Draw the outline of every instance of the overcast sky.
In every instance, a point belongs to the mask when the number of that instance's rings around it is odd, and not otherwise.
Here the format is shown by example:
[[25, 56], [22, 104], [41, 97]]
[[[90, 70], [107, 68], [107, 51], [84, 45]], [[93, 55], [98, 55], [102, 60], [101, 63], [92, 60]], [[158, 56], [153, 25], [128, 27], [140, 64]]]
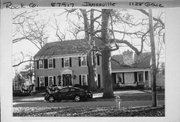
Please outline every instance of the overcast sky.
[[[40, 14], [35, 18], [40, 22], [48, 22], [47, 28], [46, 29], [47, 35], [48, 37], [47, 42], [59, 41], [55, 34], [55, 28], [54, 30], [55, 24], [54, 26], [55, 21], [54, 16], [57, 20], [58, 24], [61, 28], [60, 29], [61, 32], [66, 33], [66, 40], [73, 39], [72, 33], [71, 35], [68, 31], [72, 26], [73, 25], [69, 24], [69, 21], [72, 21], [77, 24], [82, 25], [83, 25], [82, 21], [79, 21], [76, 15], [70, 14], [69, 13], [68, 20], [67, 19], [67, 14], [62, 14], [64, 11], [64, 9], [46, 9], [42, 8], [44, 9], [38, 12]], [[30, 42], [26, 40], [24, 40], [17, 43], [13, 44], [13, 62], [18, 62], [18, 57], [20, 56], [20, 52], [22, 52], [25, 54], [34, 55], [37, 53], [38, 49]], [[135, 16], [134, 21], [138, 21], [138, 20], [143, 18], [147, 18], [147, 16], [143, 15], [143, 14], [137, 11], [131, 10], [128, 11], [133, 15]], [[128, 40], [135, 45], [140, 48], [140, 41], [136, 39], [131, 39], [133, 38], [126, 37], [127, 41]], [[131, 49], [127, 47], [127, 46], [124, 45], [124, 46], [119, 49], [121, 50], [116, 51], [116, 55], [118, 53], [122, 53], [124, 50]], [[25, 11], [25, 10], [26, 9], [22, 10], [18, 9], [20, 10], [13, 10], [12, 13], [12, 17], [13, 17], [20, 12]], [[153, 11], [153, 16], [159, 16], [159, 15], [162, 10], [158, 9], [154, 10]], [[126, 27], [126, 28], [128, 31], [132, 31], [140, 29], [140, 27], [136, 28], [130, 28]], [[121, 30], [120, 29], [122, 28], [122, 25], [117, 25], [113, 28]], [[119, 34], [115, 34], [116, 38], [122, 39], [122, 35]], [[145, 43], [145, 51], [150, 51], [150, 49]], [[84, 33], [82, 32], [79, 36], [78, 38], [82, 38], [84, 37]], [[15, 26], [17, 26], [13, 24], [13, 31], [15, 31]], [[20, 69], [24, 68], [23, 67], [23, 65], [18, 68]], [[19, 35], [17, 34], [14, 38], [18, 37]], [[95, 16], [98, 16], [98, 13], [96, 13]], [[143, 28], [142, 26], [141, 29]]]

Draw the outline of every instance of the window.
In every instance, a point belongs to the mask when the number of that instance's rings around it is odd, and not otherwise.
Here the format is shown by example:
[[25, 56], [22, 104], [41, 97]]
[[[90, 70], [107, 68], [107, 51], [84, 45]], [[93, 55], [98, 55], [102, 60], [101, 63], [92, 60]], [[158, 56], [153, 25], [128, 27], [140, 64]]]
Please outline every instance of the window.
[[51, 75], [49, 78], [49, 86], [52, 86], [54, 82], [53, 81], [53, 77]]
[[68, 67], [69, 65], [69, 58], [64, 58], [64, 67]]
[[65, 88], [61, 90], [60, 91], [60, 92], [64, 92], [65, 93], [69, 91], [69, 88]]
[[87, 75], [86, 74], [82, 74], [81, 77], [81, 81], [82, 85], [88, 85], [87, 80]]
[[87, 64], [87, 62], [86, 57], [81, 57], [81, 66], [86, 66]]
[[39, 85], [40, 87], [45, 86], [45, 84], [44, 77], [42, 76], [40, 77], [39, 78]]
[[70, 89], [71, 92], [75, 92], [77, 90], [73, 88]]
[[41, 60], [43, 59], [39, 60], [39, 68], [43, 68], [43, 60]]
[[53, 68], [53, 59], [49, 59], [48, 63], [48, 67], [51, 68]]
[[62, 58], [62, 67], [71, 67], [72, 66], [71, 57], [67, 58]]

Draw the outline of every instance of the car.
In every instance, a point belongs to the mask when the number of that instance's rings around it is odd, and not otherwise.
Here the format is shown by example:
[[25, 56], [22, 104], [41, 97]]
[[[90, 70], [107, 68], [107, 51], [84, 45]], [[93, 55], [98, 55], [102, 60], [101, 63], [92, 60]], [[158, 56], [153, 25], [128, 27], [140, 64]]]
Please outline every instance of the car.
[[55, 92], [47, 93], [45, 96], [45, 100], [49, 102], [52, 102], [64, 100], [73, 100], [77, 102], [84, 100], [88, 100], [88, 99], [92, 98], [92, 92], [79, 88], [71, 86], [72, 87], [65, 87], [60, 89]]
[[88, 86], [86, 85], [75, 84], [72, 86], [76, 87], [86, 90], [88, 90]]

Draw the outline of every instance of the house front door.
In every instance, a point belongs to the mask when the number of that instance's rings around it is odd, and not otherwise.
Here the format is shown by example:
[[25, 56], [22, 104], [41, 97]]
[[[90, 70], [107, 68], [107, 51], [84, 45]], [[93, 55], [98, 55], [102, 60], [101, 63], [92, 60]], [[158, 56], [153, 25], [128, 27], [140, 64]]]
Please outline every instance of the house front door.
[[71, 74], [63, 74], [63, 86], [67, 86], [72, 85], [72, 78]]

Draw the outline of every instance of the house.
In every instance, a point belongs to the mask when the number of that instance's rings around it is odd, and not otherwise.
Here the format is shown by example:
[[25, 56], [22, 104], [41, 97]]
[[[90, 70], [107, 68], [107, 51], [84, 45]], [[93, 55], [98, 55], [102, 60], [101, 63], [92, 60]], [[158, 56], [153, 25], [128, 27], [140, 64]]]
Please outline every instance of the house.
[[[77, 40], [62, 41], [49, 43], [45, 44], [43, 48], [37, 52], [38, 53], [34, 56], [35, 64], [35, 68], [34, 73], [35, 71], [35, 77], [36, 81], [35, 85], [37, 88], [42, 87], [44, 87], [54, 85], [65, 86], [77, 84], [84, 85], [88, 85], [88, 80], [87, 82], [88, 77], [87, 56], [87, 54], [90, 48], [85, 40], [81, 39]], [[102, 81], [101, 57], [97, 56], [97, 85], [100, 89], [103, 86]]]
[[121, 86], [141, 86], [146, 88], [150, 88], [151, 86], [151, 72], [150, 68], [151, 58], [151, 53], [148, 52], [140, 54], [141, 55], [134, 55], [132, 51], [126, 50], [128, 51], [124, 51], [122, 55], [116, 55], [112, 56], [112, 60], [111, 64], [112, 70], [112, 75], [113, 85], [116, 86], [116, 85]]
[[[71, 40], [63, 41], [48, 43], [40, 50], [37, 53], [34, 57], [35, 63], [35, 70], [34, 70], [36, 82], [35, 83], [36, 88], [39, 88], [54, 85], [65, 86], [77, 84], [84, 85], [88, 85], [88, 80], [87, 82], [88, 75], [87, 58], [87, 54], [90, 49], [87, 42], [83, 38], [78, 40]], [[117, 85], [122, 86], [142, 86], [146, 88], [151, 87], [151, 72], [150, 67], [151, 59], [151, 55], [149, 52], [138, 55], [133, 54], [133, 52], [128, 50], [129, 51], [125, 51], [120, 55], [116, 55], [112, 56], [111, 64], [112, 70], [112, 76], [113, 86]], [[97, 65], [97, 85], [99, 88], [103, 88], [103, 84], [101, 56], [97, 55], [96, 59]]]

